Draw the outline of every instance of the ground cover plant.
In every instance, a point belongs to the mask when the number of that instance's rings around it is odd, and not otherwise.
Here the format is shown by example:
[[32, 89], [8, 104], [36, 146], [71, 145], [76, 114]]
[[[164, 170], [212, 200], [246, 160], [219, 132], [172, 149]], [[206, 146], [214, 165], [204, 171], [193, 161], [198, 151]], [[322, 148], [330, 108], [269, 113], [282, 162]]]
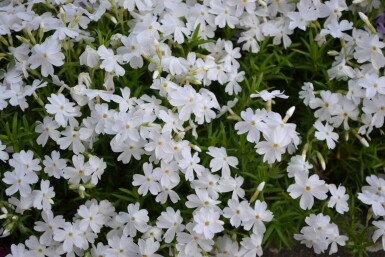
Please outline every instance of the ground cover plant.
[[342, 251], [358, 256], [385, 249], [385, 147], [384, 140], [385, 96], [384, 56], [385, 12], [380, 0], [299, 0], [202, 0], [110, 0], [5, 0], [0, 3], [0, 244], [9, 256], [196, 256], [261, 256], [267, 247], [290, 247], [296, 240], [319, 253], [335, 253]]

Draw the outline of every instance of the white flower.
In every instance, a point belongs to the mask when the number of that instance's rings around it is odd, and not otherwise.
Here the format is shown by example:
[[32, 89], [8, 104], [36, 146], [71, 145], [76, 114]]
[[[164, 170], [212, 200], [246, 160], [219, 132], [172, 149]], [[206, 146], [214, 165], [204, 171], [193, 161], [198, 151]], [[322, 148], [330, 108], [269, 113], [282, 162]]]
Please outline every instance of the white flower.
[[127, 210], [128, 208], [128, 213], [124, 212], [120, 212], [115, 218], [119, 223], [124, 224], [123, 235], [132, 237], [136, 237], [137, 231], [144, 232], [147, 230], [148, 226], [147, 222], [149, 221], [148, 212], [148, 211], [144, 209], [140, 210], [139, 207], [139, 203], [132, 204], [132, 203], [128, 205]]
[[379, 221], [373, 221], [373, 225], [377, 228], [379, 228], [373, 233], [372, 238], [373, 242], [376, 242], [381, 236], [382, 238], [382, 246], [385, 251], [385, 221], [381, 220]]
[[289, 97], [282, 92], [278, 90], [274, 90], [271, 92], [266, 91], [268, 90], [264, 90], [260, 92], [259, 92], [256, 94], [251, 94], [250, 96], [251, 98], [255, 98], [259, 97], [263, 99], [264, 101], [268, 101], [275, 98], [276, 97], [286, 99]]
[[327, 122], [324, 126], [318, 119], [314, 125], [314, 126], [317, 130], [315, 133], [315, 137], [319, 140], [325, 140], [327, 141], [327, 145], [329, 149], [332, 149], [336, 147], [335, 141], [338, 141], [339, 136], [337, 133], [333, 132], [333, 128], [334, 127], [330, 126]]
[[103, 60], [100, 66], [100, 68], [104, 69], [108, 72], [112, 72], [116, 74], [118, 76], [123, 76], [125, 73], [125, 69], [121, 66], [118, 64], [122, 64], [122, 56], [120, 55], [114, 55], [114, 54], [113, 50], [109, 49], [108, 49], [103, 45], [101, 45], [98, 49], [97, 53], [98, 53], [101, 59]]
[[258, 143], [255, 147], [258, 154], [264, 155], [263, 160], [265, 162], [267, 161], [270, 165], [276, 161], [281, 161], [281, 155], [284, 154], [287, 148], [291, 141], [291, 139], [286, 129], [280, 126], [278, 126], [274, 129], [267, 130], [264, 134], [266, 141], [262, 141]]
[[199, 176], [203, 172], [204, 168], [203, 166], [199, 164], [200, 160], [196, 151], [193, 156], [191, 153], [191, 149], [189, 148], [184, 148], [181, 153], [183, 158], [178, 163], [179, 167], [183, 170], [182, 171], [185, 175], [186, 180], [190, 181], [194, 179], [194, 170]]
[[37, 125], [38, 124], [35, 128], [35, 132], [40, 133], [39, 137], [36, 139], [37, 144], [44, 146], [47, 142], [49, 137], [53, 139], [53, 140], [57, 140], [60, 136], [60, 132], [57, 129], [59, 128], [59, 124], [51, 117], [44, 117], [43, 122], [37, 121]]
[[55, 192], [53, 187], [50, 187], [50, 181], [48, 180], [41, 180], [40, 186], [41, 190], [34, 190], [32, 191], [32, 195], [34, 199], [33, 202], [33, 206], [38, 209], [46, 211], [51, 209], [51, 204], [53, 204], [52, 198], [55, 197]]
[[133, 176], [133, 180], [132, 184], [135, 186], [140, 186], [138, 189], [138, 193], [143, 196], [147, 195], [148, 191], [150, 191], [152, 195], [157, 195], [161, 190], [160, 183], [159, 185], [160, 174], [153, 172], [153, 168], [152, 163], [144, 163], [143, 166], [144, 175], [136, 174]]
[[223, 210], [224, 213], [223, 216], [230, 219], [230, 224], [236, 228], [240, 226], [242, 222], [245, 222], [249, 220], [252, 215], [251, 209], [248, 202], [246, 201], [239, 202], [238, 199], [229, 199], [228, 202], [228, 206], [230, 207], [225, 207]]
[[68, 222], [66, 222], [63, 228], [61, 228], [54, 230], [54, 234], [53, 239], [58, 242], [63, 242], [63, 250], [67, 252], [72, 252], [74, 246], [85, 249], [88, 245], [87, 241], [82, 237], [81, 232], [76, 226]]
[[95, 66], [98, 65], [100, 58], [97, 51], [87, 45], [86, 48], [86, 49], [79, 57], [80, 66], [81, 65], [86, 65], [91, 68], [97, 67]]
[[209, 147], [208, 150], [207, 154], [213, 157], [214, 157], [210, 162], [210, 167], [212, 170], [212, 172], [215, 172], [221, 169], [222, 171], [222, 177], [226, 178], [230, 176], [231, 175], [229, 166], [236, 168], [237, 168], [238, 163], [238, 159], [235, 157], [231, 156], [227, 156], [226, 149], [222, 147], [221, 148], [213, 147]]
[[52, 39], [48, 39], [41, 44], [36, 44], [32, 49], [32, 55], [28, 60], [31, 69], [35, 69], [41, 65], [41, 73], [45, 78], [49, 75], [54, 75], [54, 70], [53, 66], [62, 66], [64, 63], [64, 59], [65, 57], [63, 53], [61, 53], [61, 46], [58, 40]]
[[183, 231], [185, 226], [182, 224], [183, 220], [183, 219], [180, 214], [180, 210], [175, 211], [172, 207], [167, 207], [166, 212], [162, 212], [160, 216], [158, 218], [156, 224], [156, 226], [160, 228], [167, 229], [164, 235], [164, 239], [166, 243], [170, 243], [174, 238], [176, 234]]
[[345, 194], [346, 190], [347, 189], [343, 186], [339, 186], [338, 189], [334, 184], [330, 184], [329, 186], [329, 190], [332, 195], [328, 203], [328, 207], [331, 208], [335, 207], [337, 212], [341, 214], [348, 211], [349, 207], [347, 202], [349, 198], [349, 194]]
[[92, 205], [87, 208], [85, 205], [81, 205], [77, 211], [77, 212], [82, 219], [80, 220], [79, 227], [82, 231], [87, 231], [88, 228], [91, 228], [92, 232], [99, 233], [101, 229], [105, 222], [105, 218], [103, 214], [100, 212], [99, 207], [97, 204], [90, 204]]
[[47, 245], [51, 245], [51, 244], [53, 240], [53, 232], [58, 229], [65, 226], [65, 221], [61, 215], [57, 216], [54, 217], [53, 214], [51, 210], [46, 210], [48, 211], [42, 211], [41, 213], [43, 221], [39, 221], [35, 222], [34, 230], [43, 233], [40, 237], [40, 242], [43, 244]]
[[26, 173], [24, 169], [18, 168], [10, 172], [8, 171], [4, 173], [4, 178], [1, 180], [5, 183], [11, 186], [6, 189], [5, 192], [8, 196], [12, 195], [19, 191], [22, 197], [26, 197], [31, 193], [31, 189], [30, 185], [38, 182], [38, 177], [35, 172], [28, 172]]
[[327, 198], [328, 189], [325, 185], [324, 181], [319, 179], [318, 175], [315, 174], [309, 177], [306, 173], [297, 173], [295, 176], [296, 183], [289, 186], [287, 190], [292, 198], [295, 199], [301, 196], [300, 203], [300, 207], [305, 210], [307, 209], [311, 209], [314, 203], [314, 196], [318, 199], [323, 200]]
[[249, 230], [253, 227], [253, 233], [257, 235], [259, 234], [262, 235], [265, 233], [266, 229], [264, 222], [270, 222], [273, 218], [273, 214], [271, 211], [267, 210], [267, 206], [266, 202], [262, 202], [259, 200], [257, 200], [254, 205], [254, 209], [251, 209], [247, 212], [250, 214], [249, 219], [243, 222], [242, 224], [244, 228], [244, 229]]
[[66, 127], [68, 123], [73, 124], [74, 122], [74, 117], [76, 117], [80, 116], [80, 112], [79, 107], [75, 106], [75, 103], [69, 101], [64, 95], [60, 93], [61, 94], [55, 95], [57, 94], [51, 94], [51, 97], [46, 98], [48, 99], [50, 103], [45, 105], [46, 110], [49, 114], [53, 114], [55, 115], [55, 119], [61, 126]]
[[205, 238], [208, 239], [212, 239], [216, 233], [222, 232], [224, 228], [223, 226], [224, 222], [220, 220], [219, 221], [220, 214], [211, 208], [206, 208], [204, 207], [194, 214], [194, 220], [196, 224], [193, 229], [196, 233], [200, 234], [204, 234]]

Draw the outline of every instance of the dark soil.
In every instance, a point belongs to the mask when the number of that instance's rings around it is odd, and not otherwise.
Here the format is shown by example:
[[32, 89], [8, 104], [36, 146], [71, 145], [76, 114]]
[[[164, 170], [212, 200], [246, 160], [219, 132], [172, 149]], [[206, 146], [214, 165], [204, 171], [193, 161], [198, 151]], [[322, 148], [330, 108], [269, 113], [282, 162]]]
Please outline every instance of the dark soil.
[[[330, 255], [326, 252], [321, 254], [315, 254], [312, 248], [308, 248], [304, 245], [298, 243], [290, 249], [285, 248], [280, 251], [274, 248], [266, 249], [264, 252], [263, 257], [354, 257], [354, 255], [342, 251], [342, 247], [338, 248], [340, 252]], [[368, 253], [368, 257], [385, 257], [385, 252], [383, 251], [377, 251], [379, 252], [372, 253]]]

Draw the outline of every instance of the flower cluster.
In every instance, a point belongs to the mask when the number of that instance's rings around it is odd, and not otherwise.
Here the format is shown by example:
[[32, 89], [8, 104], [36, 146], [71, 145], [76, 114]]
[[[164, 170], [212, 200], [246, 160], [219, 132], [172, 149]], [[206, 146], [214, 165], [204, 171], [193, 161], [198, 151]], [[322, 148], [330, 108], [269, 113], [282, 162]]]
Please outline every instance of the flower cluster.
[[[150, 256], [263, 256], [262, 244], [273, 232], [266, 227], [275, 217], [268, 205], [272, 200], [266, 197], [274, 186], [265, 185], [266, 177], [248, 173], [245, 152], [226, 142], [228, 129], [247, 141], [242, 147], [250, 146], [261, 167], [278, 165], [291, 157], [284, 175], [296, 181], [282, 191], [287, 200], [299, 198], [300, 207], [306, 211], [315, 205], [314, 199], [325, 200], [330, 192], [328, 206], [341, 215], [349, 210], [347, 189], [343, 186], [325, 182], [317, 172], [310, 174], [313, 164], [305, 156], [316, 155], [323, 169], [326, 164], [320, 151], [326, 140], [327, 150], [336, 148], [340, 136], [338, 129], [354, 134], [364, 146], [370, 146], [366, 138], [384, 125], [385, 111], [384, 43], [366, 15], [380, 7], [380, 1], [354, 1], [349, 5], [343, 0], [318, 1], [230, 0], [197, 1], [161, 0], [82, 1], [78, 0], [15, 1], [7, 0], [0, 3], [0, 111], [3, 119], [0, 137], [1, 182], [5, 190], [0, 200], [2, 226], [0, 232], [3, 237], [19, 233], [25, 237], [12, 244], [8, 257], [25, 256]], [[333, 39], [342, 48], [328, 52], [336, 58], [327, 72], [329, 80], [343, 83], [345, 90], [314, 90], [316, 83], [301, 81], [302, 88], [292, 95], [292, 89], [283, 91], [260, 86], [264, 75], [251, 83], [246, 73], [248, 64], [241, 62], [245, 56], [258, 56], [271, 40], [271, 47], [292, 48], [296, 33], [303, 33], [312, 29], [318, 33], [313, 39], [323, 48]], [[319, 253], [330, 248], [330, 253], [337, 253], [337, 244], [343, 246], [349, 237], [341, 235], [329, 215], [312, 214], [305, 219], [307, 226], [293, 236]], [[371, 206], [376, 216], [385, 216], [382, 180], [374, 175], [367, 179], [369, 184], [357, 198]], [[278, 105], [298, 96], [313, 111], [310, 131], [302, 133], [300, 123], [296, 123], [294, 106], [287, 109], [284, 117]], [[381, 228], [373, 234], [373, 241], [384, 235], [382, 221], [374, 221], [374, 225]], [[365, 27], [356, 25], [346, 17], [361, 17]], [[303, 141], [305, 146], [302, 155], [294, 155]]]

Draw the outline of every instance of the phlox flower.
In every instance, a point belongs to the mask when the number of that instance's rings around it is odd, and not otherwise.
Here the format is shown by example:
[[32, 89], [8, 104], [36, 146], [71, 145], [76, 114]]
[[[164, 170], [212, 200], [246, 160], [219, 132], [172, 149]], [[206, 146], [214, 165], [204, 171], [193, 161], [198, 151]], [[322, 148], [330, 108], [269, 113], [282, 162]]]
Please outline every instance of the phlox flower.
[[59, 228], [54, 230], [53, 239], [58, 242], [63, 242], [63, 250], [66, 252], [72, 252], [75, 246], [82, 249], [86, 249], [88, 246], [88, 242], [85, 240], [76, 224], [73, 224], [69, 222], [66, 222], [63, 228]]
[[251, 94], [250, 96], [251, 98], [255, 98], [259, 97], [263, 99], [264, 101], [268, 101], [277, 97], [277, 98], [281, 98], [286, 99], [288, 98], [288, 96], [278, 90], [274, 90], [271, 92], [266, 91], [268, 90], [261, 90], [263, 91], [256, 93], [258, 94]]
[[103, 60], [100, 66], [100, 67], [108, 72], [112, 72], [116, 74], [118, 76], [122, 76], [126, 73], [123, 67], [118, 64], [122, 64], [123, 60], [121, 55], [115, 55], [113, 51], [114, 50], [108, 49], [103, 45], [99, 46], [99, 47], [97, 52], [101, 59]]
[[74, 117], [79, 117], [81, 113], [80, 112], [80, 108], [76, 106], [75, 107], [75, 103], [69, 101], [64, 95], [60, 93], [61, 94], [51, 94], [51, 96], [47, 98], [50, 103], [45, 105], [45, 107], [46, 111], [50, 114], [54, 114], [56, 122], [63, 127], [67, 127], [68, 121], [71, 125], [77, 122], [75, 120], [74, 122]]
[[377, 94], [376, 96], [371, 99], [365, 98], [364, 97], [363, 105], [362, 109], [365, 114], [371, 114], [373, 115], [370, 121], [370, 126], [375, 126], [373, 127], [379, 128], [383, 126], [385, 117], [385, 95], [381, 95]]
[[347, 202], [349, 198], [349, 194], [345, 194], [346, 190], [347, 189], [343, 186], [339, 186], [338, 189], [334, 184], [330, 184], [329, 186], [329, 190], [332, 195], [328, 203], [328, 207], [331, 208], [335, 207], [337, 212], [341, 214], [348, 211], [349, 207]]
[[314, 174], [310, 177], [305, 173], [297, 173], [295, 176], [295, 184], [290, 185], [287, 190], [292, 198], [295, 199], [301, 196], [300, 203], [300, 207], [305, 210], [307, 209], [311, 209], [314, 203], [314, 196], [318, 199], [323, 200], [327, 198], [328, 189], [325, 184], [325, 181], [319, 179], [318, 175]]
[[195, 91], [191, 86], [187, 86], [183, 87], [180, 87], [176, 89], [178, 90], [172, 91], [169, 95], [169, 100], [171, 105], [178, 107], [179, 117], [182, 121], [186, 121], [189, 120], [192, 113], [197, 114], [199, 114], [198, 110], [200, 103], [202, 99], [202, 96]]
[[195, 189], [196, 194], [191, 194], [187, 196], [187, 200], [185, 203], [186, 207], [191, 208], [195, 208], [197, 212], [200, 208], [211, 208], [218, 212], [221, 212], [221, 210], [217, 205], [221, 202], [214, 198], [210, 197], [207, 191], [202, 189]]
[[241, 244], [245, 250], [244, 252], [245, 252], [243, 256], [246, 257], [254, 257], [258, 255], [259, 257], [263, 255], [262, 242], [263, 236], [260, 234], [251, 234], [250, 237], [246, 237], [242, 239]]
[[64, 136], [57, 140], [57, 144], [59, 145], [62, 150], [69, 148], [71, 150], [76, 154], [82, 153], [85, 151], [85, 147], [82, 142], [80, 138], [79, 131], [76, 131], [74, 127], [70, 126], [71, 127], [66, 127], [66, 129], [60, 133]]
[[174, 39], [177, 43], [182, 44], [184, 41], [184, 34], [187, 38], [190, 35], [191, 31], [187, 28], [186, 27], [185, 23], [178, 17], [176, 17], [167, 13], [163, 17], [161, 21], [162, 25], [159, 30], [164, 34], [162, 35], [166, 37], [170, 35], [173, 35]]
[[240, 176], [238, 176], [234, 178], [233, 177], [223, 178], [219, 180], [219, 192], [223, 193], [224, 192], [232, 192], [232, 199], [236, 199], [237, 201], [240, 197], [241, 198], [243, 199], [245, 195], [245, 192], [241, 187], [244, 181], [244, 178]]
[[193, 156], [191, 153], [191, 149], [189, 148], [184, 148], [181, 153], [183, 158], [178, 163], [179, 167], [183, 170], [181, 170], [185, 175], [186, 180], [190, 181], [194, 179], [194, 170], [199, 176], [203, 172], [204, 168], [203, 166], [199, 164], [200, 160], [196, 151]]
[[61, 51], [61, 45], [59, 41], [51, 38], [45, 40], [42, 44], [36, 44], [32, 49], [32, 54], [28, 60], [31, 69], [35, 69], [41, 66], [41, 73], [45, 78], [49, 75], [54, 75], [54, 70], [53, 66], [61, 66], [64, 64], [64, 60], [65, 56]]
[[247, 108], [246, 111], [242, 111], [241, 114], [243, 121], [238, 122], [235, 124], [235, 128], [237, 131], [238, 135], [242, 134], [247, 133], [247, 140], [250, 142], [258, 143], [260, 139], [260, 133], [265, 131], [269, 128], [268, 127], [264, 121], [266, 119], [267, 113], [265, 109], [259, 110], [261, 109], [258, 109], [254, 111], [250, 108]]
[[[192, 186], [194, 189], [198, 189], [207, 190], [209, 196], [215, 199], [219, 198], [219, 190], [220, 192], [219, 184], [220, 176], [213, 174], [210, 170], [206, 169], [205, 169], [199, 177], [198, 175], [198, 179], [194, 180], [191, 182]], [[230, 177], [227, 177], [223, 179], [226, 179]]]
[[44, 168], [44, 172], [48, 174], [50, 176], [52, 176], [56, 178], [60, 178], [62, 176], [63, 172], [64, 169], [67, 165], [65, 160], [60, 158], [60, 152], [56, 151], [52, 151], [51, 153], [51, 157], [47, 155], [46, 155], [44, 160], [43, 161]]
[[334, 149], [336, 145], [334, 141], [338, 141], [339, 136], [337, 133], [333, 132], [333, 127], [331, 126], [327, 123], [324, 125], [320, 122], [322, 121], [317, 120], [314, 126], [317, 130], [315, 133], [315, 137], [319, 140], [326, 140], [328, 148], [330, 149]]
[[200, 256], [201, 252], [201, 248], [202, 249], [207, 252], [211, 251], [215, 242], [211, 239], [207, 239], [204, 235], [203, 233], [199, 234], [192, 228], [194, 228], [196, 224], [192, 223], [188, 223], [186, 226], [186, 232], [183, 232], [177, 233], [177, 247], [184, 247], [180, 249], [177, 250], [182, 250], [186, 257], [187, 256], [196, 255]]
[[47, 246], [40, 242], [40, 240], [35, 236], [31, 236], [25, 241], [25, 245], [29, 248], [29, 251], [27, 255], [26, 256], [42, 257], [51, 256], [55, 255], [55, 252], [51, 247]]
[[41, 234], [40, 238], [40, 242], [45, 245], [51, 245], [51, 244], [53, 240], [53, 232], [58, 229], [64, 227], [65, 223], [65, 221], [61, 215], [55, 216], [54, 216], [52, 211], [50, 210], [43, 211], [41, 213], [43, 221], [39, 221], [35, 222], [34, 230], [38, 232], [42, 232], [44, 234]]
[[378, 216], [384, 216], [385, 214], [385, 181], [383, 178], [375, 176], [376, 175], [366, 176], [366, 180], [369, 185], [370, 186], [363, 186], [362, 191], [363, 192], [358, 194], [358, 199], [364, 203], [370, 205], [371, 205], [374, 214]]
[[63, 177], [67, 179], [68, 179], [71, 184], [79, 185], [79, 184], [81, 180], [84, 184], [90, 180], [90, 176], [86, 175], [90, 173], [89, 171], [91, 168], [88, 162], [85, 162], [85, 160], [84, 156], [80, 154], [81, 155], [73, 155], [72, 158], [72, 162], [74, 167], [69, 166], [64, 168], [63, 173]]
[[214, 210], [210, 208], [204, 208], [206, 207], [202, 208], [198, 211], [194, 213], [194, 220], [196, 223], [193, 229], [197, 234], [203, 234], [206, 239], [212, 239], [216, 233], [218, 233], [224, 230], [223, 226], [224, 222], [220, 220], [219, 221], [220, 215], [220, 213], [219, 213]]
[[239, 227], [242, 223], [248, 221], [252, 216], [252, 210], [250, 207], [248, 202], [246, 201], [239, 202], [238, 199], [229, 199], [228, 202], [228, 207], [223, 208], [223, 216], [229, 219], [230, 219], [230, 224], [235, 227]]
[[257, 235], [259, 234], [262, 235], [265, 233], [266, 229], [264, 222], [270, 222], [273, 218], [273, 214], [271, 211], [267, 210], [267, 203], [263, 201], [261, 202], [260, 200], [256, 200], [256, 201], [253, 208], [250, 207], [250, 210], [246, 211], [250, 214], [249, 219], [248, 219], [242, 222], [242, 226], [243, 226], [245, 230], [249, 230], [253, 227], [253, 233]]
[[56, 141], [60, 136], [60, 133], [57, 129], [59, 128], [59, 124], [51, 117], [44, 117], [43, 122], [39, 121], [37, 121], [37, 125], [38, 124], [35, 128], [35, 132], [36, 132], [40, 134], [36, 141], [39, 145], [45, 146], [48, 140], [48, 138], [50, 138]]
[[210, 1], [210, 5], [211, 9], [209, 11], [214, 14], [216, 15], [215, 20], [215, 26], [216, 24], [219, 28], [223, 28], [227, 25], [226, 24], [231, 28], [233, 29], [239, 22], [239, 20], [235, 15], [234, 9], [229, 6], [227, 6], [226, 2], [223, 2], [219, 0], [214, 0], [216, 1]]
[[6, 145], [3, 145], [3, 144], [0, 139], [0, 160], [4, 162], [8, 160], [9, 158], [9, 154], [5, 151], [6, 147]]
[[276, 161], [281, 161], [281, 156], [286, 150], [287, 146], [291, 143], [291, 139], [288, 135], [288, 133], [286, 129], [278, 125], [275, 129], [268, 130], [264, 134], [266, 141], [262, 141], [258, 143], [255, 147], [258, 154], [264, 155], [263, 160], [265, 162], [267, 161], [270, 165]]
[[381, 49], [385, 47], [385, 43], [380, 41], [378, 34], [373, 35], [369, 35], [369, 33], [365, 33], [362, 37], [356, 40], [357, 47], [355, 47], [355, 51], [353, 55], [355, 59], [356, 59], [358, 63], [363, 63], [369, 61], [376, 70], [377, 70], [385, 66], [385, 58]]
[[97, 51], [92, 48], [88, 45], [87, 45], [85, 50], [79, 57], [79, 61], [80, 65], [86, 65], [91, 68], [93, 68], [97, 66], [99, 62], [100, 58]]
[[170, 243], [175, 237], [176, 234], [183, 231], [185, 226], [182, 224], [183, 220], [183, 219], [180, 214], [180, 210], [176, 210], [176, 211], [171, 207], [167, 207], [166, 211], [161, 213], [161, 214], [158, 218], [156, 223], [157, 227], [165, 229], [167, 229], [165, 233], [164, 234], [164, 239], [166, 243]]
[[105, 223], [105, 219], [104, 215], [100, 212], [99, 207], [97, 204], [90, 204], [92, 205], [87, 208], [85, 205], [81, 205], [77, 211], [78, 215], [83, 219], [80, 220], [79, 227], [81, 231], [85, 231], [89, 228], [91, 228], [92, 232], [99, 233], [101, 228]]
[[287, 15], [290, 19], [290, 22], [289, 29], [295, 30], [293, 29], [298, 28], [304, 31], [306, 30], [307, 24], [308, 22], [317, 20], [318, 16], [319, 16], [319, 12], [316, 8], [313, 3], [313, 1], [308, 0], [297, 2], [297, 6], [298, 12], [288, 12]]
[[50, 187], [50, 181], [48, 180], [41, 180], [40, 186], [40, 190], [34, 190], [32, 191], [33, 201], [33, 206], [38, 209], [46, 211], [51, 209], [51, 204], [53, 204], [53, 202], [52, 198], [55, 197], [55, 192], [53, 187]]
[[170, 181], [166, 181], [165, 183], [161, 183], [161, 192], [159, 193], [155, 199], [156, 202], [159, 202], [163, 204], [170, 198], [171, 202], [175, 204], [176, 203], [180, 200], [180, 198], [178, 194], [173, 190], [178, 184]]
[[41, 169], [40, 163], [40, 159], [34, 159], [34, 154], [31, 150], [25, 151], [23, 150], [18, 153], [14, 153], [12, 157], [14, 157], [13, 158], [9, 160], [9, 165], [16, 169], [20, 169], [24, 170], [25, 173], [36, 172], [40, 171]]
[[27, 172], [23, 169], [21, 168], [17, 168], [11, 172], [9, 171], [5, 172], [2, 181], [7, 184], [11, 186], [5, 190], [6, 195], [10, 196], [11, 195], [16, 194], [14, 193], [19, 192], [22, 197], [26, 197], [30, 194], [32, 190], [30, 185], [38, 182], [38, 177], [35, 172]]
[[235, 157], [231, 156], [227, 156], [226, 149], [222, 147], [221, 148], [213, 147], [209, 147], [208, 150], [210, 150], [206, 153], [214, 158], [210, 161], [210, 168], [211, 168], [213, 172], [215, 172], [219, 170], [222, 170], [222, 177], [228, 177], [231, 175], [230, 170], [230, 166], [236, 168], [237, 168], [238, 163], [238, 159]]
[[133, 203], [129, 204], [127, 208], [128, 212], [120, 212], [118, 213], [120, 214], [115, 217], [116, 221], [122, 224], [124, 224], [123, 235], [132, 237], [136, 237], [137, 231], [144, 232], [147, 230], [148, 226], [147, 222], [149, 221], [148, 211], [144, 209], [139, 209], [139, 203], [131, 204]]
[[373, 234], [372, 237], [373, 242], [376, 242], [381, 236], [382, 242], [382, 246], [384, 250], [385, 248], [385, 222], [384, 220], [380, 220], [378, 221], [374, 221], [372, 222], [373, 224], [377, 229]]
[[135, 186], [140, 186], [138, 189], [138, 193], [143, 196], [147, 195], [147, 194], [149, 190], [152, 195], [157, 195], [161, 190], [160, 183], [159, 185], [160, 174], [153, 172], [153, 167], [151, 163], [144, 163], [143, 165], [143, 169], [144, 175], [136, 174], [133, 176], [133, 180], [132, 184]]
[[110, 237], [108, 239], [108, 245], [109, 247], [104, 254], [106, 254], [106, 257], [117, 257], [134, 256], [138, 256], [138, 246], [134, 243], [132, 238], [130, 237], [124, 236], [118, 235], [120, 236], [116, 236]]
[[321, 99], [319, 98], [311, 98], [309, 101], [309, 107], [312, 109], [320, 108], [319, 109], [315, 111], [314, 116], [320, 120], [320, 121], [329, 120], [331, 116], [331, 112], [333, 112], [335, 108], [338, 108], [338, 104], [341, 98], [341, 95], [337, 93], [333, 93], [330, 91], [321, 91], [320, 96], [321, 94]]
[[139, 239], [138, 244], [138, 249], [137, 256], [158, 257], [162, 257], [162, 255], [156, 254], [155, 253], [159, 248], [160, 247], [160, 243], [152, 238], [149, 238], [145, 240], [141, 239]]
[[303, 156], [298, 155], [291, 157], [291, 158], [287, 168], [288, 176], [290, 178], [294, 177], [296, 173], [302, 173], [309, 174], [309, 169], [313, 168], [313, 164], [312, 166]]

